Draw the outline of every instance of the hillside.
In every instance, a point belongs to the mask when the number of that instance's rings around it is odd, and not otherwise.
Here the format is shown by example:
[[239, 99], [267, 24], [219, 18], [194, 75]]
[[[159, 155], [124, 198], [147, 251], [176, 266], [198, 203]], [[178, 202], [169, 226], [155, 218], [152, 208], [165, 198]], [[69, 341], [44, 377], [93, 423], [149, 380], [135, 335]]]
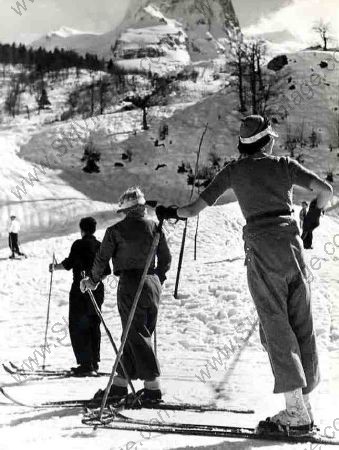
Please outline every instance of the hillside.
[[[68, 79], [53, 83], [54, 87], [49, 90], [49, 98], [55, 111], [49, 109], [41, 110], [38, 115], [34, 93], [24, 92], [21, 97], [22, 105], [22, 113], [13, 119], [7, 116], [1, 116], [0, 133], [0, 143], [2, 159], [0, 169], [1, 184], [0, 201], [0, 247], [7, 246], [7, 227], [10, 214], [15, 213], [21, 221], [24, 240], [39, 237], [42, 230], [47, 230], [52, 235], [66, 232], [70, 229], [75, 230], [80, 217], [88, 212], [93, 211], [105, 213], [111, 209], [109, 205], [101, 202], [93, 202], [80, 191], [70, 186], [61, 179], [58, 171], [52, 170], [49, 160], [43, 158], [36, 164], [32, 164], [18, 156], [21, 146], [25, 145], [35, 133], [39, 134], [41, 130], [55, 120], [55, 115], [60, 116], [71, 89], [79, 83], [85, 83], [91, 80], [89, 73], [83, 70], [78, 79], [72, 70]], [[2, 78], [0, 82], [1, 100], [0, 105], [2, 109], [9, 83], [9, 78]], [[29, 108], [31, 117], [27, 117], [25, 105]], [[47, 141], [43, 142], [44, 147], [48, 146]]]
[[[68, 120], [60, 122], [60, 116], [64, 109], [70, 92], [77, 86], [85, 87], [92, 79], [84, 70], [79, 80], [73, 73], [69, 79], [50, 86], [51, 109], [42, 111], [40, 116], [35, 116], [29, 120], [22, 114], [13, 121], [7, 118], [2, 127], [2, 138], [6, 143], [4, 147], [8, 153], [7, 163], [2, 169], [5, 189], [1, 193], [1, 227], [5, 244], [7, 218], [11, 208], [17, 209], [26, 231], [57, 225], [49, 212], [51, 204], [45, 200], [56, 197], [72, 199], [81, 198], [88, 211], [109, 210], [124, 189], [131, 185], [139, 184], [149, 197], [168, 203], [180, 204], [188, 200], [191, 187], [188, 183], [189, 167], [194, 168], [197, 150], [204, 127], [208, 122], [208, 128], [202, 147], [200, 166], [201, 172], [209, 171], [213, 162], [220, 157], [221, 164], [237, 156], [237, 137], [241, 115], [238, 111], [238, 102], [233, 83], [228, 74], [220, 73], [219, 65], [211, 63], [205, 66], [194, 66], [198, 73], [197, 80], [176, 81], [177, 86], [163, 106], [151, 106], [148, 110], [148, 131], [142, 130], [142, 110], [124, 102], [108, 108], [105, 114], [96, 116], [92, 119], [83, 119], [79, 114]], [[275, 94], [270, 101], [275, 125], [280, 135], [274, 152], [287, 156], [291, 151], [285, 143], [298, 135], [303, 135], [303, 146], [295, 145], [294, 156], [325, 178], [332, 173], [335, 195], [333, 206], [338, 202], [337, 191], [339, 183], [338, 162], [339, 145], [335, 138], [338, 97], [338, 67], [324, 66], [324, 60], [330, 56], [321, 52], [307, 51], [288, 55], [286, 59], [288, 63], [280, 71], [280, 80], [274, 88]], [[89, 141], [93, 141], [95, 150], [101, 152], [100, 173], [89, 174], [82, 171], [84, 147]], [[46, 180], [41, 184], [43, 191], [31, 188], [28, 174], [34, 175], [34, 163], [40, 167], [35, 175]], [[311, 199], [312, 194], [296, 190], [296, 202]], [[28, 200], [20, 204], [20, 188], [23, 184], [29, 188], [23, 197]], [[50, 188], [61, 183], [65, 191], [61, 194]], [[220, 201], [228, 201], [234, 198], [230, 192]], [[72, 211], [74, 201], [70, 199], [70, 207], [63, 203], [67, 211]], [[33, 102], [35, 98], [26, 93], [25, 102]], [[318, 86], [306, 87], [316, 78]], [[0, 87], [6, 93], [6, 80]], [[311, 134], [316, 141], [312, 147]], [[47, 214], [49, 222], [42, 218]], [[168, 131], [163, 135], [163, 128]]]
[[[176, 187], [173, 191], [174, 198], [186, 198], [188, 187], [186, 182], [187, 174], [176, 175], [178, 167], [186, 156], [180, 141], [173, 139], [175, 152], [167, 150], [177, 125], [182, 119], [181, 110], [192, 107], [208, 94], [218, 91], [225, 80], [225, 76], [214, 79], [214, 67], [206, 67], [200, 75], [200, 81], [196, 83], [190, 80], [179, 82], [178, 88], [181, 94], [177, 99], [175, 95], [168, 105], [151, 107], [148, 112], [149, 132], [142, 132], [142, 113], [140, 109], [126, 107], [130, 104], [124, 102], [110, 105], [105, 114], [86, 119], [78, 115], [66, 121], [60, 121], [62, 115], [68, 112], [70, 93], [79, 88], [83, 89], [102, 77], [101, 71], [92, 75], [87, 71], [72, 71], [54, 81], [53, 75], [45, 80], [51, 106], [38, 112], [34, 92], [27, 86], [21, 95], [20, 114], [13, 119], [6, 114], [2, 119], [0, 134], [2, 145], [3, 163], [0, 169], [3, 189], [0, 195], [0, 213], [1, 245], [7, 245], [7, 223], [10, 212], [17, 214], [22, 223], [24, 237], [29, 238], [47, 228], [51, 231], [76, 229], [79, 216], [96, 211], [109, 211], [120, 195], [122, 190], [132, 183], [142, 184], [147, 193], [157, 192], [154, 196], [164, 201], [169, 190], [164, 187], [164, 173], [170, 178], [174, 174], [170, 187], [179, 182], [183, 192]], [[92, 139], [95, 146], [101, 153], [100, 174], [83, 173], [84, 163], [80, 161], [84, 154], [84, 146]], [[163, 142], [159, 141], [159, 124], [174, 115], [172, 129]], [[206, 106], [197, 112], [202, 116], [192, 141], [195, 149], [199, 140]], [[0, 78], [0, 89], [3, 94], [1, 108], [9, 90], [10, 77]], [[58, 222], [61, 217], [54, 214], [62, 205], [66, 224]], [[123, 153], [133, 154], [131, 162], [123, 160]], [[185, 131], [182, 123], [180, 132], [183, 136]], [[25, 105], [29, 107], [30, 113], [28, 118]], [[151, 178], [154, 182], [145, 188]], [[155, 147], [155, 138], [160, 146]], [[134, 141], [129, 136], [135, 134]], [[143, 77], [139, 81], [142, 87]], [[145, 142], [139, 145], [139, 139]], [[168, 168], [161, 165], [168, 164]]]
[[304, 51], [285, 55], [287, 63], [278, 72], [281, 79], [273, 89], [275, 94], [271, 101], [272, 112], [278, 123], [274, 125], [280, 135], [278, 153], [283, 154], [290, 152], [285, 147], [286, 142], [294, 139], [298, 141], [294, 150], [295, 157], [299, 158], [306, 166], [311, 168], [325, 178], [329, 173], [333, 173], [333, 183], [335, 194], [337, 196], [339, 184], [339, 53], [316, 51]]

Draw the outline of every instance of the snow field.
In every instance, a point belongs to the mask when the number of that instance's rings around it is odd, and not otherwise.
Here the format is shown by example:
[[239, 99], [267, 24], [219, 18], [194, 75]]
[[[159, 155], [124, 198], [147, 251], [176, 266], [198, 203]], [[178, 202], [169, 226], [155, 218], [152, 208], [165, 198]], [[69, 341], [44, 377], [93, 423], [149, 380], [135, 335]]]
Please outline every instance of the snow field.
[[[284, 405], [282, 398], [272, 394], [273, 381], [267, 356], [260, 346], [257, 327], [247, 342], [247, 338], [257, 318], [247, 288], [241, 234], [242, 219], [237, 204], [208, 208], [201, 214], [197, 262], [193, 261], [193, 237], [195, 233], [195, 219], [190, 220], [178, 300], [173, 298], [176, 268], [182, 233], [182, 223], [174, 227], [168, 226], [169, 239], [173, 255], [173, 266], [164, 287], [158, 322], [158, 352], [163, 374], [161, 383], [167, 400], [209, 403], [214, 399], [221, 405], [256, 409], [255, 415], [170, 413], [161, 420], [254, 426], [261, 419], [275, 412]], [[100, 446], [102, 450], [211, 448], [220, 449], [246, 449], [253, 448], [249, 441], [157, 435], [124, 432], [94, 431], [81, 425], [81, 410], [33, 410], [0, 404], [3, 450], [24, 445], [26, 449], [59, 448], [80, 450]], [[68, 252], [71, 244], [79, 235], [73, 234], [39, 240], [25, 245], [30, 256], [30, 260], [18, 261], [0, 260], [1, 271], [5, 274], [1, 288], [2, 308], [1, 330], [8, 339], [0, 341], [2, 361], [13, 360], [17, 363], [27, 361], [30, 355], [41, 365], [42, 357], [33, 352], [42, 349], [49, 283], [48, 264], [54, 249], [59, 262]], [[314, 279], [312, 283], [314, 316], [321, 358], [322, 382], [314, 396], [318, 424], [333, 427], [338, 397], [338, 338], [339, 314], [337, 301], [338, 283], [337, 277], [339, 249], [331, 256], [324, 254], [324, 246], [338, 231], [338, 222], [325, 216], [315, 235], [315, 247], [306, 257]], [[106, 385], [106, 378], [29, 381], [20, 384], [10, 376], [1, 374], [1, 384], [8, 385], [11, 393], [26, 402], [35, 402], [71, 398], [90, 398], [97, 389]], [[47, 363], [52, 367], [67, 368], [74, 364], [67, 328], [68, 292], [72, 276], [66, 272], [55, 272], [52, 295], [49, 339], [50, 351], [47, 355]], [[103, 312], [115, 340], [119, 341], [121, 330], [115, 295], [115, 281], [110, 279]], [[112, 349], [103, 331], [101, 370], [109, 371], [113, 362]], [[265, 443], [267, 449], [293, 448], [289, 445]], [[310, 260], [321, 257], [322, 264], [319, 270], [311, 270], [316, 265]], [[155, 411], [144, 411], [143, 418], [157, 418]], [[97, 234], [101, 239], [108, 223], [100, 222], [102, 227]], [[0, 250], [0, 258], [8, 257], [7, 250]], [[305, 444], [292, 446], [298, 450], [305, 450]], [[132, 416], [141, 414], [136, 412], [128, 412]], [[136, 387], [143, 387], [138, 381]]]

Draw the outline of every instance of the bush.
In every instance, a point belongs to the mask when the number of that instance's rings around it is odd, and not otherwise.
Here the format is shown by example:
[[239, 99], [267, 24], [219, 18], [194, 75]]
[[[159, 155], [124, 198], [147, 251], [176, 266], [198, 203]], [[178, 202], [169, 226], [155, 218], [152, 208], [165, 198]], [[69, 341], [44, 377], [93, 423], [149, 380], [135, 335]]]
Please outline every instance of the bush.
[[66, 121], [73, 117], [74, 111], [72, 109], [68, 109], [68, 110], [62, 112], [61, 117], [60, 115], [60, 120], [62, 121]]
[[101, 155], [99, 151], [97, 151], [91, 138], [85, 145], [84, 150], [84, 154], [82, 158], [81, 157], [81, 162], [86, 162], [85, 166], [82, 170], [87, 173], [99, 173], [100, 169], [98, 165], [97, 164], [100, 160], [101, 159]]

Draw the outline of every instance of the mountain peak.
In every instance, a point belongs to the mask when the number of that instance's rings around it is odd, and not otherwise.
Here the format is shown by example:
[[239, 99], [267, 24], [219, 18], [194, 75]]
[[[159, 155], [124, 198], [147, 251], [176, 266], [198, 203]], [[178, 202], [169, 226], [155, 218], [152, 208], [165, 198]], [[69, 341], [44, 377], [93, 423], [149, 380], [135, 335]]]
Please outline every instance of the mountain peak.
[[65, 26], [61, 26], [58, 30], [50, 31], [52, 32], [47, 33], [47, 37], [49, 37], [50, 38], [55, 36], [56, 37], [66, 38], [75, 35], [84, 34], [85, 32], [70, 28], [70, 27]]

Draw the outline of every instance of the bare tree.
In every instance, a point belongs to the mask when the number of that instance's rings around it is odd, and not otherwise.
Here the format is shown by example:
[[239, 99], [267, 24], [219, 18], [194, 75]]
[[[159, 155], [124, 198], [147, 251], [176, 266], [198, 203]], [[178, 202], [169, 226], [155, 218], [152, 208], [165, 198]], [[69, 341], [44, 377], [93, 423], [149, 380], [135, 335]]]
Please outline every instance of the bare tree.
[[299, 141], [298, 130], [296, 129], [293, 130], [291, 125], [288, 122], [286, 125], [286, 132], [284, 146], [286, 150], [288, 150], [290, 157], [294, 158], [295, 156], [295, 151], [299, 143]]
[[105, 79], [100, 79], [99, 88], [99, 99], [100, 115], [102, 115], [107, 105], [107, 93], [109, 84], [107, 80]]
[[319, 21], [315, 22], [312, 28], [313, 31], [318, 34], [322, 41], [323, 45], [323, 50], [326, 51], [328, 50], [328, 43], [330, 39], [331, 41], [330, 30], [331, 32], [331, 27], [329, 22], [325, 22], [323, 21], [325, 20], [321, 19]]
[[5, 101], [5, 110], [14, 118], [17, 113], [18, 113], [20, 101], [21, 90], [20, 81], [14, 77], [13, 77], [10, 84]]
[[240, 112], [244, 112], [248, 109], [246, 108], [245, 89], [245, 76], [247, 69], [247, 65], [245, 45], [241, 39], [239, 39], [236, 44], [234, 51], [234, 59], [230, 65], [235, 69], [234, 73], [237, 78], [238, 96], [239, 98]]

